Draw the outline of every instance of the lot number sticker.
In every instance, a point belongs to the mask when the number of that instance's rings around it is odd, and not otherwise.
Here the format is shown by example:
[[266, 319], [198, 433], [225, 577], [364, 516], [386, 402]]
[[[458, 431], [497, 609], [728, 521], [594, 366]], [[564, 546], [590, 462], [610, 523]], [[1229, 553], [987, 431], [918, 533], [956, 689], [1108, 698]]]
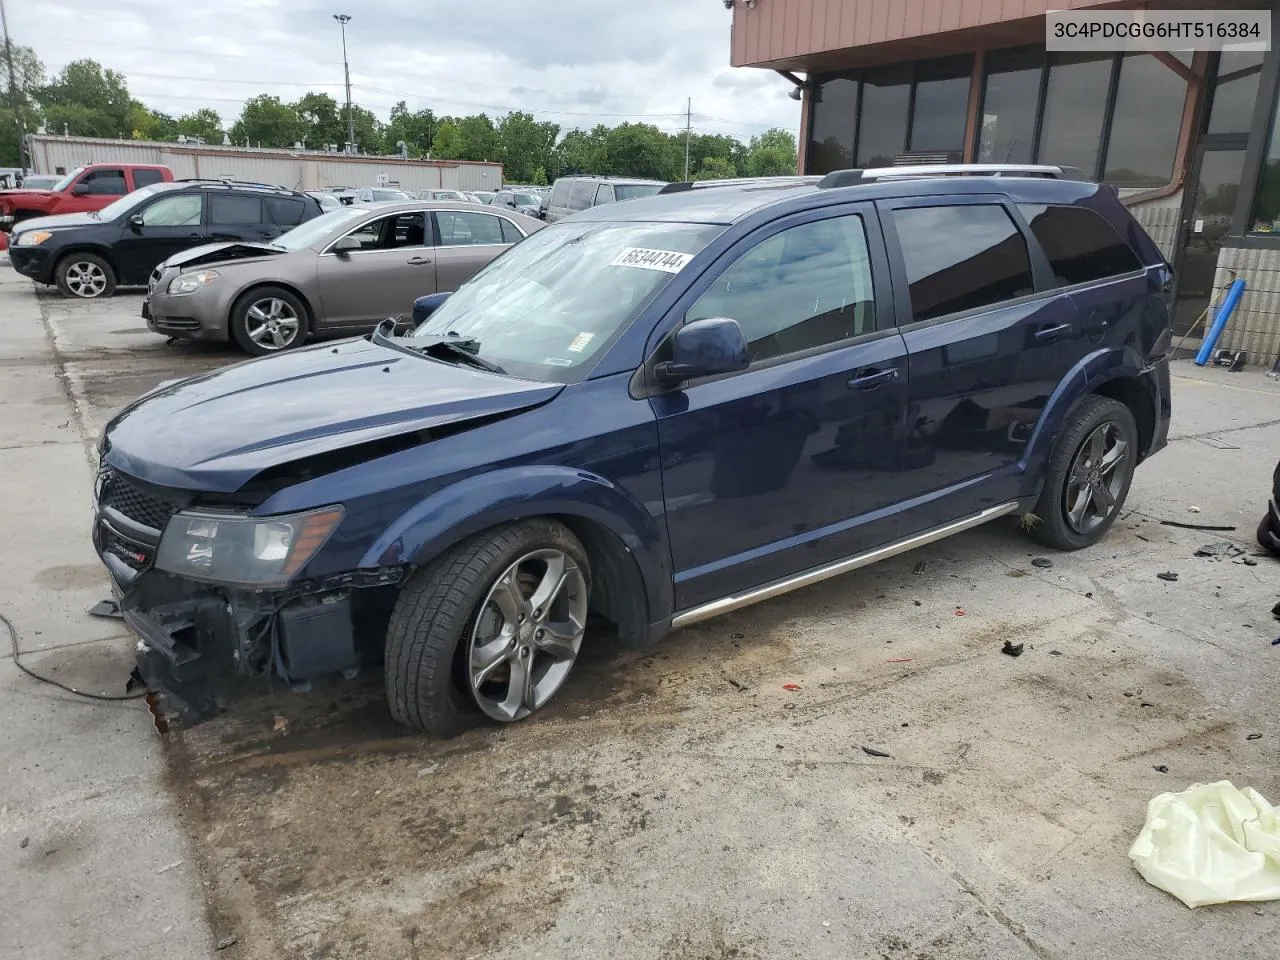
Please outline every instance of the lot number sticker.
[[655, 270], [676, 274], [693, 259], [693, 254], [643, 248], [626, 248], [620, 252], [611, 265]]

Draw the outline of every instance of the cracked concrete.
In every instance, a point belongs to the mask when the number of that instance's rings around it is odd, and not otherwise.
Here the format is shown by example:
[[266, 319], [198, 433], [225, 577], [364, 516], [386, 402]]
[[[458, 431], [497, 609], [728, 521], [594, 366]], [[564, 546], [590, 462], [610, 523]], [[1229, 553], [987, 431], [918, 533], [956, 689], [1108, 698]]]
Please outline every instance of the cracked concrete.
[[[674, 635], [646, 655], [622, 654], [598, 636], [558, 702], [534, 722], [436, 743], [390, 722], [376, 676], [244, 701], [222, 719], [176, 733], [161, 756], [137, 704], [86, 705], [14, 676], [2, 662], [9, 779], [0, 782], [0, 896], [0, 953], [17, 943], [20, 956], [202, 956], [209, 947], [191, 864], [207, 884], [213, 939], [236, 936], [235, 958], [739, 958], [1137, 958], [1271, 957], [1280, 929], [1280, 904], [1189, 909], [1144, 883], [1125, 858], [1153, 794], [1226, 777], [1280, 801], [1272, 618], [1280, 563], [1260, 557], [1257, 566], [1192, 557], [1198, 545], [1227, 538], [1250, 548], [1280, 446], [1280, 386], [1258, 374], [1174, 365], [1175, 417], [1171, 447], [1140, 469], [1123, 519], [1099, 547], [1032, 566], [1040, 552], [1007, 526], [992, 526]], [[136, 294], [88, 305], [41, 295], [43, 325], [27, 285], [0, 285], [0, 308], [8, 317], [0, 352], [21, 416], [0, 425], [7, 582], [17, 585], [0, 607], [16, 611], [32, 650], [54, 635], [79, 644], [33, 655], [32, 665], [103, 688], [118, 679], [126, 641], [109, 621], [87, 622], [81, 611], [101, 594], [87, 540], [88, 469], [80, 452], [117, 408], [156, 382], [236, 360], [227, 350], [166, 344], [141, 328]], [[97, 837], [97, 852], [141, 834], [148, 859], [126, 844], [115, 866], [60, 842], [38, 868], [14, 859], [14, 824], [57, 822], [45, 837]], [[1163, 519], [1236, 526], [1226, 535], [1161, 526]], [[62, 916], [76, 916], [83, 949], [69, 950]], [[1017, 660], [998, 653], [1006, 638], [1027, 646]], [[85, 513], [47, 507], [80, 499]], [[175, 806], [188, 839], [174, 832]]]

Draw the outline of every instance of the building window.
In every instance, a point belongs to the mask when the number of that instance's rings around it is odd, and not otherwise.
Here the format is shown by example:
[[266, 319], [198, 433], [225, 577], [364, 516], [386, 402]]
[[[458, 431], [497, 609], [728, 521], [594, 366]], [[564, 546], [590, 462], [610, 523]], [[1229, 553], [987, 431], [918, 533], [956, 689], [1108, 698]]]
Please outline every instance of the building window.
[[[1033, 48], [998, 52], [988, 55], [976, 156], [982, 162], [1008, 163], [1031, 162], [1077, 167], [1089, 177], [1124, 186], [1153, 186], [1169, 183], [1186, 97], [1186, 81], [1165, 63], [1150, 54], [1054, 54], [1046, 62], [1042, 51]], [[1115, 104], [1109, 111], [1108, 102], [1114, 88]]]
[[1109, 54], [1058, 54], [1051, 59], [1043, 112], [1039, 154], [1042, 163], [1073, 166], [1091, 175], [1097, 172], [1114, 57]]
[[1258, 185], [1254, 200], [1250, 228], [1250, 233], [1280, 234], [1280, 122], [1273, 116], [1266, 152], [1262, 158]]
[[866, 72], [862, 80], [861, 114], [859, 119], [856, 156], [858, 165], [866, 167], [888, 166], [895, 157], [905, 152], [912, 73], [910, 64]]
[[859, 83], [856, 78], [835, 77], [815, 85], [810, 130], [809, 164], [811, 172], [823, 174], [836, 170], [851, 169], [854, 165], [854, 133], [858, 109]]
[[1000, 51], [988, 55], [979, 133], [978, 163], [1030, 163], [1034, 156], [1036, 122], [1044, 60], [1043, 52], [1037, 49]]
[[967, 56], [947, 60], [929, 61], [918, 64], [915, 73], [915, 91], [911, 113], [911, 127], [908, 149], [913, 152], [959, 152], [963, 150], [968, 100], [972, 71], [972, 60]]
[[1251, 129], [1253, 108], [1258, 95], [1263, 56], [1261, 52], [1235, 53], [1225, 50], [1220, 56], [1215, 80], [1211, 110], [1206, 133], [1211, 134], [1247, 134]]
[[1185, 81], [1155, 57], [1142, 53], [1125, 55], [1121, 58], [1119, 79], [1103, 178], [1106, 182], [1126, 186], [1158, 186], [1170, 182], [1186, 93]]

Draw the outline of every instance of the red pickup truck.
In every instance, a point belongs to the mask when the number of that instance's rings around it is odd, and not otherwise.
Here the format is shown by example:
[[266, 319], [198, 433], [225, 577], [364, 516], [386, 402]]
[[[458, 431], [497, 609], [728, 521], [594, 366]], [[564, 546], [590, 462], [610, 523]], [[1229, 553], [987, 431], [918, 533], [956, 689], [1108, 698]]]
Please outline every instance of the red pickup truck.
[[103, 208], [122, 196], [144, 186], [175, 179], [169, 167], [160, 165], [95, 163], [72, 170], [49, 190], [26, 190], [22, 189], [0, 190], [0, 231], [9, 232], [16, 222], [36, 217], [95, 211]]

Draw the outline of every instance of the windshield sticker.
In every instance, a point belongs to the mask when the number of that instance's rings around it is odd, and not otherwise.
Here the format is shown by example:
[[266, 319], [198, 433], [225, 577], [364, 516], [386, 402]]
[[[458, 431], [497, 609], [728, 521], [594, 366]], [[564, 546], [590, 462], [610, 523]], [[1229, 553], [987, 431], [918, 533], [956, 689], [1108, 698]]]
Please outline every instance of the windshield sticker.
[[676, 274], [693, 259], [693, 254], [643, 248], [624, 248], [610, 265], [656, 270]]
[[594, 337], [595, 334], [591, 332], [582, 332], [576, 336], [567, 348], [569, 352], [581, 353], [588, 345]]
[[553, 357], [544, 358], [543, 364], [546, 365], [565, 367], [575, 366], [573, 361], [569, 359]]

